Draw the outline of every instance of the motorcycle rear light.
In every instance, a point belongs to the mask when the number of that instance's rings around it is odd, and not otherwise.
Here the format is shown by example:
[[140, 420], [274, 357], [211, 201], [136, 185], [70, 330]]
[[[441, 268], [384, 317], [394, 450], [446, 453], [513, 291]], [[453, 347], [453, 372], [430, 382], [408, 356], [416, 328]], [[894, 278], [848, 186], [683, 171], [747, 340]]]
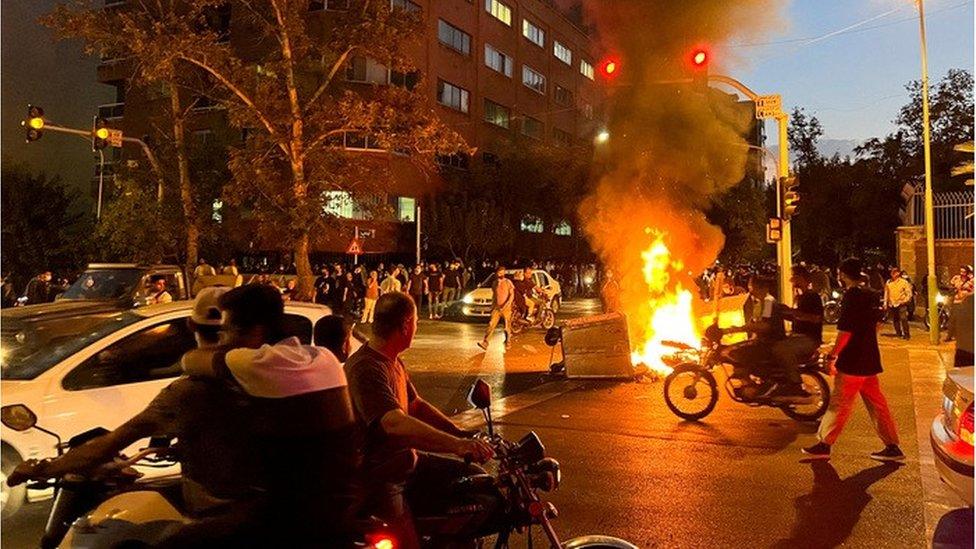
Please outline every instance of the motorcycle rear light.
[[370, 537], [370, 543], [369, 547], [372, 549], [396, 549], [397, 545], [392, 537], [387, 535], [380, 535]]
[[974, 407], [972, 402], [966, 409], [960, 417], [958, 425], [960, 439], [962, 440], [971, 446], [974, 444]]

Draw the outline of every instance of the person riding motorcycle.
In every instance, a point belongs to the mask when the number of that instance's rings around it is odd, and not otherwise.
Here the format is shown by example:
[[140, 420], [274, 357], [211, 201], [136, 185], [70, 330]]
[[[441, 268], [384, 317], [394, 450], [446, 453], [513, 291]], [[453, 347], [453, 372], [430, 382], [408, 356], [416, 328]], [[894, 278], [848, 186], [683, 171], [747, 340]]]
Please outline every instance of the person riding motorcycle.
[[284, 337], [284, 304], [278, 291], [266, 286], [242, 286], [229, 291], [220, 298], [220, 308], [223, 316], [221, 346], [192, 351], [183, 356], [183, 366], [189, 375], [207, 378], [217, 377], [237, 384], [249, 395], [253, 404], [252, 444], [248, 449], [260, 459], [262, 477], [267, 488], [264, 509], [259, 521], [276, 545], [288, 547], [343, 547], [355, 533], [355, 513], [360, 499], [356, 479], [361, 457], [361, 448], [345, 376], [338, 358], [325, 348], [302, 345], [297, 337]]
[[526, 319], [533, 319], [536, 311], [542, 304], [542, 299], [539, 295], [540, 291], [534, 279], [533, 274], [534, 271], [532, 267], [525, 267], [522, 272], [522, 282], [520, 287], [517, 283], [515, 288], [521, 293], [525, 303], [526, 309]]
[[[745, 325], [725, 328], [720, 330], [723, 335], [745, 332], [750, 336], [750, 340], [740, 345], [732, 351], [737, 361], [749, 364], [763, 363], [775, 358], [774, 349], [778, 343], [786, 338], [782, 308], [775, 298], [769, 293], [772, 283], [768, 278], [760, 275], [753, 275], [748, 282], [749, 295], [746, 300], [743, 309]], [[809, 395], [794, 383], [779, 383], [773, 382], [768, 384], [762, 396], [776, 398], [809, 397]], [[789, 380], [798, 378], [795, 361], [776, 361]], [[734, 376], [741, 377], [748, 374], [744, 372], [735, 372]]]
[[[212, 546], [216, 543], [232, 543], [240, 545], [250, 536], [249, 529], [257, 510], [264, 487], [252, 447], [247, 419], [252, 411], [250, 399], [235, 387], [221, 380], [181, 376], [162, 390], [144, 410], [112, 431], [70, 450], [59, 458], [44, 461], [30, 460], [21, 463], [7, 479], [11, 487], [26, 481], [60, 477], [70, 473], [85, 473], [111, 461], [114, 456], [141, 439], [157, 436], [177, 438], [181, 470], [182, 512], [194, 519], [161, 544], [167, 547]], [[221, 320], [218, 302], [227, 288], [212, 287], [202, 290], [197, 296], [188, 324], [194, 332], [200, 349], [213, 349], [217, 345]]]
[[408, 295], [400, 292], [381, 295], [376, 304], [371, 340], [351, 356], [344, 366], [357, 421], [366, 437], [363, 475], [367, 496], [367, 509], [391, 525], [404, 549], [420, 547], [418, 537], [413, 521], [411, 508], [447, 499], [453, 479], [484, 472], [480, 468], [458, 460], [430, 453], [449, 454], [481, 463], [493, 457], [492, 447], [481, 439], [467, 438], [471, 433], [462, 430], [441, 412], [419, 395], [410, 380], [400, 356], [411, 346], [417, 327], [417, 307]]

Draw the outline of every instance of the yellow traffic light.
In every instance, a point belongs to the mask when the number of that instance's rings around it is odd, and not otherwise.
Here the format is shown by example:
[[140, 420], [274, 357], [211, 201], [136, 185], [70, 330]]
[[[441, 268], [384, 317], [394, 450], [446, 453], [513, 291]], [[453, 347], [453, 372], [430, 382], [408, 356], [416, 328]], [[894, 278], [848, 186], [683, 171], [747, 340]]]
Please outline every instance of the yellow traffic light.
[[99, 139], [103, 140], [108, 138], [109, 136], [109, 129], [107, 128], [98, 128], [95, 132], [95, 136]]
[[39, 117], [29, 118], [28, 123], [29, 127], [35, 130], [41, 130], [44, 126], [44, 122], [43, 118]]

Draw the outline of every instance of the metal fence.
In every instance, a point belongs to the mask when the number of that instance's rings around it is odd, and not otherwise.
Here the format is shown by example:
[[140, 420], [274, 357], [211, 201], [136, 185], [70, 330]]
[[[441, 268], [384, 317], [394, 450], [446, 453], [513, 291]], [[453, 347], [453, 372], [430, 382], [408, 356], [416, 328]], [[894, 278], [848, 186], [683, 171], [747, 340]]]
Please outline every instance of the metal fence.
[[[939, 193], [933, 193], [933, 207], [935, 238], [940, 240], [955, 239], [974, 239], [974, 190], [965, 190]], [[924, 188], [920, 185], [916, 187], [911, 206], [911, 217], [914, 225], [924, 225]]]

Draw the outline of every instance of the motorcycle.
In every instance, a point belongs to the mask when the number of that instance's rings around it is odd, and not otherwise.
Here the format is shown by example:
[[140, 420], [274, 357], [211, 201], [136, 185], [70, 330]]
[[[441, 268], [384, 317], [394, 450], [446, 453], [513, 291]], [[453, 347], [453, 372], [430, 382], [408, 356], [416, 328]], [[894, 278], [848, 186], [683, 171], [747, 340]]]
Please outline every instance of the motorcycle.
[[825, 297], [823, 306], [824, 310], [824, 322], [828, 324], [837, 324], [840, 318], [841, 304], [843, 297], [843, 289], [834, 289], [829, 291], [829, 295]]
[[497, 467], [496, 473], [464, 477], [454, 483], [449, 501], [444, 501], [439, 512], [417, 509], [415, 513], [416, 528], [424, 546], [441, 547], [456, 545], [480, 545], [490, 536], [497, 536], [494, 545], [496, 549], [507, 548], [513, 532], [526, 533], [528, 547], [532, 547], [532, 527], [540, 526], [551, 548], [632, 549], [637, 547], [622, 539], [600, 535], [582, 536], [562, 543], [551, 522], [557, 515], [556, 507], [540, 497], [539, 492], [548, 492], [558, 489], [561, 480], [560, 467], [556, 460], [545, 456], [545, 449], [539, 437], [532, 431], [515, 443], [496, 434], [491, 416], [491, 388], [485, 381], [479, 379], [469, 391], [468, 401], [483, 412], [488, 432], [482, 435], [494, 450]]
[[[177, 461], [168, 438], [152, 438], [149, 446], [128, 457], [121, 455], [83, 475], [71, 474], [45, 481], [27, 483], [27, 489], [55, 489], [55, 497], [39, 545], [42, 549], [65, 548], [105, 549], [126, 546], [153, 546], [192, 520], [180, 509], [181, 493], [181, 479], [175, 475], [144, 481], [133, 466], [170, 467]], [[57, 434], [36, 425], [36, 415], [24, 405], [17, 404], [0, 407], [0, 423], [9, 428], [20, 432], [35, 428], [54, 437], [58, 456], [71, 449], [108, 432], [100, 427], [84, 432], [63, 443]], [[394, 549], [397, 545], [385, 524], [370, 516], [357, 523], [354, 536], [345, 546], [362, 549]]]
[[819, 352], [812, 355], [799, 366], [803, 388], [811, 396], [801, 399], [765, 395], [781, 374], [777, 365], [770, 362], [754, 364], [744, 364], [735, 358], [735, 352], [743, 343], [724, 345], [721, 341], [723, 335], [715, 324], [706, 330], [700, 349], [680, 342], [663, 342], [678, 351], [668, 360], [674, 369], [664, 380], [664, 395], [667, 406], [676, 415], [688, 421], [697, 421], [707, 416], [714, 410], [719, 396], [718, 383], [713, 372], [722, 369], [726, 375], [724, 387], [728, 396], [737, 402], [751, 406], [765, 406], [777, 408], [790, 418], [799, 421], [814, 421], [823, 416], [829, 405], [830, 388], [823, 373], [823, 358]]
[[535, 313], [533, 317], [527, 317], [527, 311], [519, 310], [512, 315], [512, 333], [516, 334], [528, 328], [541, 327], [547, 330], [555, 325], [555, 313], [552, 307], [551, 300], [545, 299], [535, 308]]
[[[950, 318], [950, 314], [952, 298], [940, 292], [936, 297], [936, 305], [938, 313], [939, 329], [940, 331], [944, 331], [948, 329]], [[923, 318], [924, 326], [929, 329], [931, 324], [929, 315], [926, 313]]]

